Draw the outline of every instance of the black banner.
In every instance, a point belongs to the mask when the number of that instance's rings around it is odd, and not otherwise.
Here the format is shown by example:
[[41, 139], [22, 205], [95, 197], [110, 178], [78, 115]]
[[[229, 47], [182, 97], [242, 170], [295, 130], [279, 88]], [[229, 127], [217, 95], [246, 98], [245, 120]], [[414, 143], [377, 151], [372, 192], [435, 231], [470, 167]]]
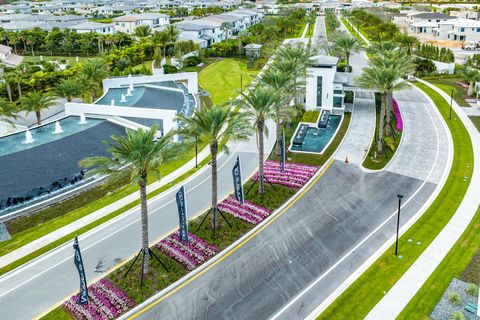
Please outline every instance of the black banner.
[[86, 276], [82, 258], [79, 246], [78, 238], [76, 237], [75, 237], [73, 246], [74, 250], [74, 262], [77, 269], [79, 273], [80, 281], [80, 289], [77, 298], [77, 303], [82, 305], [84, 304], [88, 304], [88, 294]]
[[285, 159], [286, 155], [285, 144], [285, 134], [283, 128], [282, 131], [282, 135], [280, 141], [280, 169], [283, 173], [285, 170]]
[[238, 155], [237, 158], [233, 168], [232, 171], [233, 178], [234, 190], [235, 197], [239, 203], [244, 204], [244, 194], [242, 182], [241, 169], [240, 160]]
[[176, 200], [179, 216], [179, 240], [182, 242], [187, 242], [189, 241], [188, 236], [188, 231], [187, 210], [185, 198], [185, 190], [183, 185], [178, 192], [176, 194]]

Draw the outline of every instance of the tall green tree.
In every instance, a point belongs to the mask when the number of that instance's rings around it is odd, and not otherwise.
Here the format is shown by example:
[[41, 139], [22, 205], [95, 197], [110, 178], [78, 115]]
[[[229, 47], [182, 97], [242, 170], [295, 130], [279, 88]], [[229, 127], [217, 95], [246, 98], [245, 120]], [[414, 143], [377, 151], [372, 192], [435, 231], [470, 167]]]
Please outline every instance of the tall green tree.
[[12, 119], [16, 119], [18, 117], [17, 112], [18, 110], [16, 104], [13, 103], [4, 99], [5, 98], [0, 97], [0, 116], [6, 118], [6, 121], [11, 122]]
[[309, 34], [312, 34], [312, 28], [315, 24], [316, 20], [316, 13], [314, 11], [310, 11], [307, 15], [308, 30]]
[[228, 33], [232, 28], [233, 30], [233, 23], [228, 21], [223, 21], [220, 27], [220, 30], [224, 32], [225, 36], [225, 40], [228, 40]]
[[410, 36], [406, 34], [397, 34], [393, 41], [397, 42], [400, 46], [400, 47], [405, 49], [408, 55], [411, 55], [413, 49], [417, 46], [419, 42], [417, 38], [413, 36]]
[[362, 43], [358, 38], [349, 36], [339, 36], [334, 39], [333, 44], [333, 50], [340, 54], [345, 60], [347, 64], [347, 73], [352, 71], [350, 64], [350, 60], [351, 54], [360, 52], [363, 47]]
[[269, 133], [266, 124], [267, 120], [274, 120], [283, 116], [287, 116], [286, 109], [278, 107], [282, 98], [279, 92], [278, 92], [272, 87], [258, 86], [247, 94], [243, 94], [241, 99], [234, 100], [234, 105], [239, 106], [243, 115], [250, 121], [257, 133], [259, 158], [259, 194], [265, 194], [264, 179], [264, 135]]
[[476, 82], [480, 80], [480, 71], [476, 69], [469, 67], [462, 67], [458, 69], [459, 73], [462, 77], [469, 85], [467, 92], [467, 96], [472, 96], [474, 92], [474, 87]]
[[108, 72], [105, 66], [105, 64], [101, 58], [97, 58], [93, 59], [89, 59], [84, 62], [81, 68], [81, 72], [85, 77], [88, 81], [87, 86], [91, 91], [91, 102], [93, 103], [96, 99], [98, 90], [100, 86], [101, 81], [108, 76]]
[[177, 119], [185, 124], [177, 132], [186, 139], [190, 139], [197, 136], [198, 141], [209, 144], [211, 156], [211, 208], [213, 212], [212, 226], [214, 238], [217, 225], [217, 214], [218, 210], [217, 191], [217, 156], [222, 150], [228, 153], [229, 151], [226, 141], [238, 141], [245, 140], [249, 137], [250, 126], [243, 115], [226, 106], [212, 105], [214, 106], [202, 106], [202, 108], [195, 110], [192, 116], [188, 117], [179, 114]]
[[29, 113], [31, 112], [35, 113], [37, 121], [37, 125], [41, 125], [41, 111], [47, 109], [54, 104], [55, 100], [55, 96], [49, 93], [44, 92], [35, 90], [36, 91], [31, 91], [24, 95], [19, 99], [21, 109]]
[[73, 78], [71, 79], [65, 79], [61, 80], [55, 88], [55, 92], [57, 96], [66, 98], [67, 102], [71, 102], [73, 98], [81, 95], [84, 89], [84, 87], [82, 83], [80, 83], [78, 79]]
[[148, 274], [150, 269], [148, 221], [147, 193], [146, 189], [149, 175], [160, 180], [163, 166], [174, 158], [174, 146], [170, 135], [168, 134], [158, 139], [156, 138], [158, 127], [154, 126], [147, 130], [139, 129], [136, 131], [127, 129], [125, 135], [119, 136], [112, 136], [112, 141], [106, 142], [107, 146], [107, 150], [111, 155], [111, 157], [91, 157], [80, 161], [80, 165], [86, 168], [93, 168], [87, 173], [90, 175], [109, 175], [113, 179], [120, 178], [128, 175], [131, 183], [138, 185], [140, 189], [141, 211], [141, 220], [142, 250], [144, 262], [143, 269], [144, 274]]
[[146, 25], [140, 25], [142, 26], [138, 26], [135, 30], [135, 35], [140, 38], [145, 38], [149, 37], [152, 33], [152, 30], [150, 26]]

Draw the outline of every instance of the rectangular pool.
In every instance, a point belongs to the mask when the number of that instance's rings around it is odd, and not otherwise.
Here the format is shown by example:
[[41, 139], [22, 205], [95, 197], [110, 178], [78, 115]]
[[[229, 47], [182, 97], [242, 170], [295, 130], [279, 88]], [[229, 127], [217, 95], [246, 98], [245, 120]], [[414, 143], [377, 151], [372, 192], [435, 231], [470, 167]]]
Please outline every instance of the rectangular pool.
[[325, 148], [330, 142], [333, 138], [342, 120], [342, 116], [338, 115], [330, 115], [326, 128], [321, 128], [311, 127], [307, 128], [305, 136], [301, 144], [293, 144], [290, 148], [291, 151], [298, 152], [323, 153]]

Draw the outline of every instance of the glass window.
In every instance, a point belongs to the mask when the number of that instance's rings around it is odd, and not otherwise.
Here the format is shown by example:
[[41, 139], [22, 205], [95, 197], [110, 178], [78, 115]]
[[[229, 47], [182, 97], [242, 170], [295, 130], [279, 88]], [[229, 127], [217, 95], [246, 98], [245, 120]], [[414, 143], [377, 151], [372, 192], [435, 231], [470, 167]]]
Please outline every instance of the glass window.
[[321, 107], [322, 105], [322, 77], [320, 76], [318, 77], [317, 78], [317, 107]]
[[342, 98], [340, 97], [334, 97], [333, 102], [333, 107], [336, 108], [341, 108], [342, 106]]
[[460, 28], [460, 32], [464, 32], [465, 30], [465, 28]]
[[478, 28], [477, 27], [476, 32], [480, 32], [480, 28]]
[[343, 94], [343, 90], [334, 90], [334, 94]]

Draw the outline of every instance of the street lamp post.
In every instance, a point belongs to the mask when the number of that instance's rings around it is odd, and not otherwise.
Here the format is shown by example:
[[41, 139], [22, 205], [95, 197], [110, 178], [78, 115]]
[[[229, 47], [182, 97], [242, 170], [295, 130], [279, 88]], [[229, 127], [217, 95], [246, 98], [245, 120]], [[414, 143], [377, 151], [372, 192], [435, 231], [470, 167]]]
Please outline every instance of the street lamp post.
[[243, 76], [244, 75], [240, 74], [240, 84], [241, 94], [243, 97]]
[[401, 201], [403, 197], [403, 195], [399, 194], [397, 194], [398, 202], [398, 207], [397, 220], [396, 237], [395, 252], [395, 256], [399, 255], [398, 254], [398, 243], [399, 233], [400, 217]]
[[450, 107], [449, 115], [449, 119], [451, 119], [452, 114], [452, 110], [453, 98], [454, 91], [452, 88], [451, 92], [451, 96]]
[[198, 168], [198, 137], [196, 133], [195, 135], [195, 164], [196, 162], [195, 167]]

